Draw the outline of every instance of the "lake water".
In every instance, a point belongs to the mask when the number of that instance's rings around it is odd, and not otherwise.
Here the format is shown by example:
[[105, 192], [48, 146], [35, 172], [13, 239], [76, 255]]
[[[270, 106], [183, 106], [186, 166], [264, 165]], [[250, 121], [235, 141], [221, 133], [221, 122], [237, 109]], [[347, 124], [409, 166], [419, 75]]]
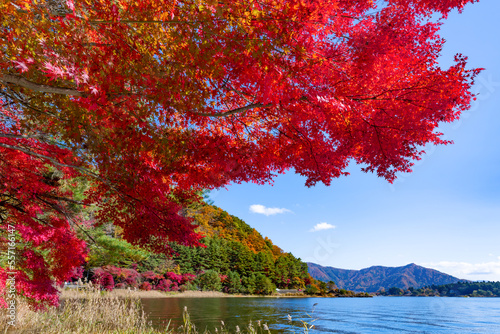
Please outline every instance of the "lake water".
[[[171, 318], [174, 328], [182, 323], [182, 309], [187, 306], [192, 321], [198, 329], [209, 329], [213, 334], [215, 327], [220, 327], [222, 319], [230, 332], [235, 332], [236, 325], [243, 329], [251, 320], [254, 324], [258, 320], [267, 324], [273, 333], [302, 333], [300, 319], [316, 326], [310, 333], [473, 333], [500, 334], [500, 298], [462, 298], [430, 297], [376, 297], [372, 298], [181, 298], [143, 299], [144, 308], [150, 319], [157, 326]], [[292, 324], [287, 319], [288, 313], [292, 318]]]

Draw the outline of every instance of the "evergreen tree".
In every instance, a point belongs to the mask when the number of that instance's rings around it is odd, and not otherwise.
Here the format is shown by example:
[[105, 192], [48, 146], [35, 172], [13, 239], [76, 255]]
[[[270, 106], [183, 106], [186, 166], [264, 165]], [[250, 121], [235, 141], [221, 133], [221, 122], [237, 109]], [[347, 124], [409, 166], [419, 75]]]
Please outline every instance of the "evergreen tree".
[[207, 270], [207, 271], [200, 275], [199, 274], [198, 280], [201, 289], [205, 291], [220, 291], [222, 290], [222, 286], [220, 278], [219, 273], [213, 270]]
[[227, 282], [225, 288], [226, 288], [226, 292], [231, 293], [239, 293], [244, 292], [244, 289], [242, 285], [240, 276], [237, 272], [231, 271], [230, 271], [227, 278]]
[[248, 275], [250, 276], [244, 276], [242, 279], [242, 283], [244, 288], [244, 292], [250, 294], [252, 294], [256, 292], [256, 278], [254, 274], [252, 273]]
[[254, 293], [265, 295], [269, 295], [276, 291], [276, 288], [269, 278], [264, 275], [259, 273], [258, 275], [257, 273], [255, 280], [255, 284], [256, 288]]

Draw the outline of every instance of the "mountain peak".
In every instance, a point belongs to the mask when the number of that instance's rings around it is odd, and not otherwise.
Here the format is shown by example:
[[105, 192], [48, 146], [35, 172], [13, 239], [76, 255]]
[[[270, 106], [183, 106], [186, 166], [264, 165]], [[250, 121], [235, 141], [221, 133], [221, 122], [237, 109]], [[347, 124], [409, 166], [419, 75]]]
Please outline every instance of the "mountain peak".
[[403, 267], [408, 268], [418, 268], [416, 267], [421, 268], [425, 268], [423, 267], [422, 267], [414, 263], [411, 263]]
[[351, 290], [359, 292], [376, 292], [383, 288], [387, 290], [392, 287], [396, 287], [404, 289], [411, 287], [418, 288], [434, 284], [439, 285], [459, 282], [460, 279], [433, 269], [426, 268], [413, 263], [400, 267], [394, 267], [374, 266], [359, 270], [348, 270], [331, 267], [325, 267], [312, 263], [307, 263], [309, 268], [310, 275], [314, 278], [323, 281], [334, 281], [339, 288]]

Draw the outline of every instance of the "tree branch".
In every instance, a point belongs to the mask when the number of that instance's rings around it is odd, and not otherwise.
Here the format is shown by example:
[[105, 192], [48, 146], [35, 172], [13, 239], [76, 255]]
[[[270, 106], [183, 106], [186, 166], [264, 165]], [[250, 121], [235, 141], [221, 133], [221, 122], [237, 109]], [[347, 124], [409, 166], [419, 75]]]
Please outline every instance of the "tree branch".
[[62, 167], [72, 168], [80, 171], [85, 174], [93, 177], [109, 185], [109, 183], [105, 180], [101, 178], [98, 174], [94, 173], [89, 170], [85, 168], [73, 165], [63, 163], [59, 162], [53, 158], [42, 154], [37, 153], [27, 149], [21, 147], [9, 145], [8, 144], [0, 143], [0, 147], [4, 147], [10, 149], [17, 150], [29, 155], [37, 157], [43, 159], [48, 160], [54, 164], [55, 165]]
[[22, 147], [9, 145], [8, 144], [0, 143], [0, 147], [4, 147], [10, 149], [17, 150], [29, 155], [33, 156], [50, 161], [57, 166], [70, 168], [75, 169], [102, 182], [108, 186], [113, 190], [117, 192], [122, 198], [127, 197], [140, 203], [140, 200], [134, 197], [119, 190], [117, 186], [113, 185], [111, 181], [105, 179], [98, 174], [91, 171], [85, 168], [73, 165], [62, 163], [51, 157], [31, 151]]
[[86, 234], [96, 245], [97, 243], [93, 237], [86, 230], [82, 228], [79, 224], [75, 223], [70, 214], [62, 207], [54, 203], [44, 200], [40, 195], [36, 195], [36, 198], [64, 216], [68, 221], [70, 224], [78, 228], [79, 229], [85, 234]]
[[9, 74], [4, 74], [0, 77], [0, 81], [7, 83], [10, 83], [39, 92], [58, 94], [63, 95], [67, 95], [83, 97], [87, 95], [86, 94], [75, 89], [64, 88], [60, 87], [55, 87], [36, 83], [28, 80], [22, 77], [17, 76]]
[[63, 201], [79, 205], [87, 205], [83, 202], [74, 200], [64, 197], [55, 196], [47, 194], [40, 194], [42, 195], [38, 195], [38, 196], [50, 198], [51, 199]]
[[47, 136], [43, 134], [25, 135], [16, 135], [12, 134], [0, 133], [0, 138], [5, 138], [24, 139], [47, 139]]
[[[75, 89], [64, 88], [60, 87], [55, 87], [42, 84], [38, 84], [21, 77], [9, 74], [5, 74], [0, 77], [0, 81], [7, 83], [12, 83], [22, 87], [30, 89], [38, 92], [51, 93], [55, 94], [77, 96], [85, 98], [86, 94]], [[208, 113], [202, 113], [192, 112], [195, 114], [200, 116], [215, 117], [223, 117], [246, 111], [251, 109], [258, 108], [266, 108], [272, 106], [272, 104], [253, 103], [249, 105], [221, 113], [212, 114]]]
[[255, 103], [243, 107], [231, 110], [226, 112], [214, 114], [206, 113], [200, 113], [194, 112], [194, 114], [202, 116], [213, 117], [223, 117], [231, 115], [238, 113], [255, 108], [266, 108], [272, 106], [272, 104], [267, 104], [265, 105], [261, 103]]

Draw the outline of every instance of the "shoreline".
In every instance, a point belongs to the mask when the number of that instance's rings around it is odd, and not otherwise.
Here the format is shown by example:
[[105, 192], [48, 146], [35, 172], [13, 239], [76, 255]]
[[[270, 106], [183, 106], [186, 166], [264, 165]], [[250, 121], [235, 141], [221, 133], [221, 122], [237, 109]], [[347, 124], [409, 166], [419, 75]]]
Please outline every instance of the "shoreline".
[[307, 295], [302, 293], [292, 294], [281, 294], [275, 293], [271, 295], [262, 295], [232, 294], [215, 291], [198, 291], [190, 290], [183, 292], [164, 292], [156, 290], [144, 291], [146, 290], [137, 290], [137, 291], [122, 289], [115, 289], [111, 291], [93, 291], [81, 290], [79, 291], [66, 289], [61, 291], [59, 295], [60, 300], [82, 298], [129, 298], [152, 299], [175, 298], [370, 298], [374, 296], [342, 296], [328, 295], [324, 296], [316, 295]]
[[303, 298], [312, 297], [304, 294], [296, 295], [282, 295], [278, 294], [268, 295], [255, 295], [231, 294], [215, 291], [196, 291], [190, 290], [183, 292], [165, 292], [154, 290], [149, 291], [139, 290], [136, 291], [123, 289], [115, 289], [111, 291], [89, 291], [83, 290], [79, 291], [73, 290], [62, 290], [59, 295], [60, 300], [78, 298], [101, 297], [112, 297], [125, 298], [129, 297], [136, 298], [148, 298], [152, 299], [157, 298], [159, 299], [164, 298], [247, 298], [254, 297], [267, 298], [279, 298], [283, 297], [290, 298]]

